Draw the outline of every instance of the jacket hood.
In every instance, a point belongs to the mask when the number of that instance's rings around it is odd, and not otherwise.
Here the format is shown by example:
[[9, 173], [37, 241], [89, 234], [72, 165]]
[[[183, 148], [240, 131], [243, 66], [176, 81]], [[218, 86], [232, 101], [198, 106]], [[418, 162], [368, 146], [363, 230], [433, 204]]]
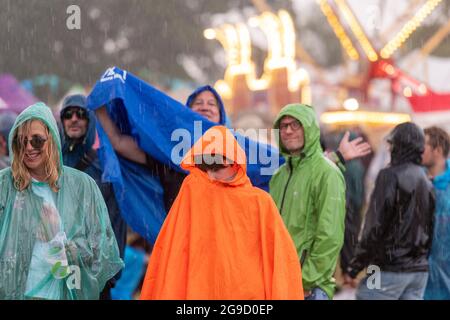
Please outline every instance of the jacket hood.
[[[79, 151], [83, 154], [89, 151], [92, 147], [94, 145], [96, 133], [96, 119], [93, 111], [87, 108], [86, 97], [82, 95], [72, 95], [64, 98], [63, 106], [60, 112], [61, 129], [63, 133], [62, 136], [62, 149], [65, 153], [72, 145], [72, 148], [76, 147], [82, 149]], [[82, 109], [86, 110], [88, 119], [88, 127], [82, 143], [78, 145], [74, 146], [75, 141], [69, 138], [66, 134], [64, 129], [63, 120], [63, 114], [65, 110], [70, 107], [78, 107]]]
[[62, 172], [63, 166], [61, 143], [60, 137], [57, 124], [55, 119], [49, 107], [43, 103], [40, 102], [30, 106], [23, 111], [18, 115], [9, 135], [9, 150], [12, 163], [13, 159], [13, 155], [12, 144], [15, 132], [23, 123], [29, 120], [34, 119], [42, 121], [49, 129], [49, 131], [56, 144], [59, 153], [60, 161], [60, 166], [59, 171]]
[[421, 165], [422, 154], [424, 150], [425, 142], [424, 133], [422, 129], [412, 122], [406, 122], [396, 126], [388, 136], [388, 141], [391, 145], [391, 165], [397, 165], [410, 162]]
[[193, 146], [181, 162], [181, 167], [187, 171], [207, 177], [207, 174], [198, 168], [195, 164], [194, 158], [201, 155], [214, 156], [221, 155], [232, 161], [238, 165], [239, 169], [237, 174], [233, 180], [228, 182], [220, 182], [228, 185], [235, 186], [248, 184], [252, 185], [246, 173], [246, 155], [231, 132], [224, 126], [214, 126], [207, 130], [204, 134]]
[[[282, 109], [274, 122], [274, 129], [279, 129], [281, 119], [285, 116], [290, 116], [298, 120], [302, 124], [304, 131], [304, 146], [300, 156], [308, 158], [318, 153], [322, 153], [322, 149], [320, 143], [320, 130], [314, 110], [311, 106], [304, 104], [289, 104]], [[277, 136], [277, 140], [282, 154], [286, 156], [290, 155], [288, 151], [284, 147], [281, 142], [281, 138], [278, 131]]]
[[191, 107], [191, 105], [196, 97], [201, 93], [205, 91], [210, 91], [215, 97], [218, 103], [220, 114], [220, 120], [219, 124], [222, 125], [226, 125], [227, 121], [227, 118], [223, 102], [220, 96], [216, 90], [212, 87], [210, 85], [206, 85], [198, 88], [189, 96], [186, 102], [186, 106]]

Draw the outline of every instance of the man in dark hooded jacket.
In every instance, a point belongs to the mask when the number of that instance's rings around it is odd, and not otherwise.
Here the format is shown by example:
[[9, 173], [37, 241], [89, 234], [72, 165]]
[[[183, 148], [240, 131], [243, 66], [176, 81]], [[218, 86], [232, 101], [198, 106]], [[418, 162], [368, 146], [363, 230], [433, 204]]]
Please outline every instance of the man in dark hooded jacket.
[[428, 276], [428, 259], [433, 232], [433, 214], [435, 203], [433, 188], [420, 164], [425, 142], [423, 130], [414, 124], [409, 122], [396, 126], [388, 138], [391, 154], [391, 164], [379, 172], [366, 216], [362, 236], [355, 251], [355, 255], [347, 271], [349, 276], [354, 279], [360, 271], [367, 267], [371, 275], [363, 279], [359, 285], [356, 297], [361, 300], [378, 299], [422, 299]]
[[[107, 207], [111, 223], [118, 245], [121, 259], [123, 259], [126, 240], [127, 227], [120, 214], [120, 212], [111, 183], [103, 183], [101, 178], [102, 173], [98, 158], [97, 151], [93, 149], [96, 133], [96, 125], [94, 113], [86, 108], [86, 97], [82, 95], [72, 95], [65, 98], [60, 114], [61, 122], [63, 129], [63, 160], [65, 165], [75, 168], [86, 173], [95, 180], [101, 191]], [[115, 281], [120, 277], [120, 272], [115, 278], [109, 281], [101, 295], [101, 299], [110, 299], [110, 288], [114, 286]]]

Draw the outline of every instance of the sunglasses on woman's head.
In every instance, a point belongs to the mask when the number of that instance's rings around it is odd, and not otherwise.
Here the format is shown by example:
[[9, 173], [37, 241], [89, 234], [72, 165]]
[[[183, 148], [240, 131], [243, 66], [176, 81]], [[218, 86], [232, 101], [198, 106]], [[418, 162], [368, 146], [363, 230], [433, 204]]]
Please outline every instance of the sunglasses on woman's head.
[[20, 146], [18, 147], [25, 148], [28, 144], [29, 141], [31, 145], [34, 149], [39, 150], [41, 150], [47, 140], [47, 139], [42, 137], [39, 135], [33, 135], [31, 139], [29, 140], [26, 136], [24, 139], [16, 138], [16, 143]]
[[63, 118], [67, 120], [73, 119], [72, 118], [74, 113], [75, 114], [76, 114], [79, 119], [87, 119], [87, 113], [85, 109], [79, 108], [73, 108], [69, 109], [65, 109], [67, 110], [63, 113]]

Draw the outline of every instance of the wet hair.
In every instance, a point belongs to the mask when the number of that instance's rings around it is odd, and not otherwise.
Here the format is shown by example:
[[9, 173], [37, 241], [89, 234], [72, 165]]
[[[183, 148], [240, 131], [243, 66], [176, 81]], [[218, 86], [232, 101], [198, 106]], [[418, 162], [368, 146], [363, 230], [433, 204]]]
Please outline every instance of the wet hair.
[[49, 131], [48, 127], [41, 121], [36, 119], [31, 119], [26, 121], [15, 130], [13, 138], [12, 150], [13, 152], [13, 159], [11, 167], [13, 176], [14, 186], [17, 190], [22, 191], [26, 189], [30, 185], [31, 179], [31, 175], [24, 162], [25, 152], [26, 146], [20, 146], [17, 139], [21, 136], [28, 135], [31, 129], [31, 125], [33, 121], [38, 121], [45, 126], [47, 137], [47, 141], [42, 150], [46, 157], [45, 164], [45, 170], [46, 176], [45, 180], [49, 185], [51, 189], [56, 193], [59, 189], [57, 182], [59, 175], [60, 159], [57, 145]]
[[422, 129], [414, 123], [410, 122], [406, 122], [398, 125], [394, 128], [388, 138], [387, 142], [391, 144], [392, 147], [391, 152], [391, 164], [397, 165], [409, 162], [417, 164], [421, 164], [422, 158], [422, 154], [424, 151], [425, 137]]
[[432, 148], [435, 149], [439, 147], [442, 149], [443, 155], [446, 159], [447, 158], [449, 154], [450, 144], [450, 137], [448, 133], [444, 130], [441, 128], [434, 126], [430, 127], [429, 127], [424, 130], [425, 134], [425, 135], [429, 137], [429, 143]]

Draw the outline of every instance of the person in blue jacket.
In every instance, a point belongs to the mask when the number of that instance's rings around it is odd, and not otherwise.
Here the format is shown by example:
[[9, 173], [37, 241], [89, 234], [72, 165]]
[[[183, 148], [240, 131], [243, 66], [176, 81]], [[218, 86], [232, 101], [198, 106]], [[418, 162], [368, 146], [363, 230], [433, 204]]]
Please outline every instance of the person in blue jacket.
[[450, 160], [448, 159], [450, 146], [450, 137], [446, 131], [437, 127], [429, 127], [424, 130], [425, 134], [425, 150], [422, 157], [422, 163], [427, 169], [428, 175], [432, 180], [435, 192], [436, 200], [436, 205], [434, 217], [434, 228], [431, 252], [429, 256], [429, 277], [424, 295], [424, 299], [429, 300], [450, 300], [450, 251], [448, 247], [450, 242]]

